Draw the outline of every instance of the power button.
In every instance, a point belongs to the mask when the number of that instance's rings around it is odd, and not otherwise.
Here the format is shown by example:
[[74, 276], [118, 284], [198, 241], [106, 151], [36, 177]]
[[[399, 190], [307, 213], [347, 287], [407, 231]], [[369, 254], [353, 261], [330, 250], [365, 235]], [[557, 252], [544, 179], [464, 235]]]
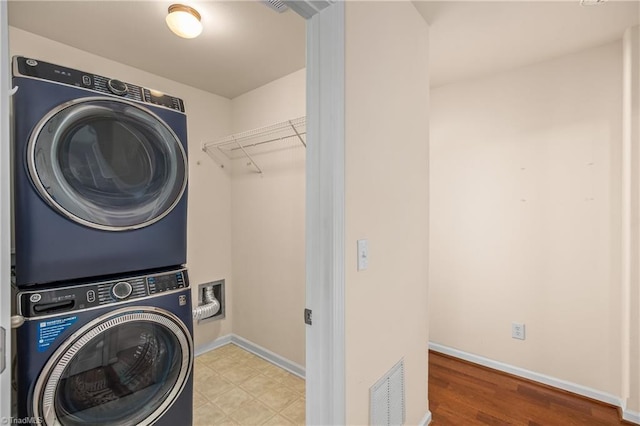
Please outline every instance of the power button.
[[91, 77], [87, 75], [83, 75], [82, 80], [83, 84], [86, 86], [91, 86], [92, 83], [91, 78]]

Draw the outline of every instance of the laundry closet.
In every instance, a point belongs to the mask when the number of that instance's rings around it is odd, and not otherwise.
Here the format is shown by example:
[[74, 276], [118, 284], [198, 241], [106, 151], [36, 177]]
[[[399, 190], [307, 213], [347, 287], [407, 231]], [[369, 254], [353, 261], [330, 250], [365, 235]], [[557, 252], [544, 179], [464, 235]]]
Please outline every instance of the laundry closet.
[[[305, 351], [305, 326], [302, 316], [305, 304], [305, 184], [306, 110], [304, 56], [297, 70], [246, 92], [230, 97], [209, 92], [95, 54], [22, 28], [20, 23], [29, 19], [19, 15], [23, 9], [9, 6], [10, 55], [18, 55], [104, 76], [162, 92], [182, 100], [187, 120], [188, 164], [186, 268], [191, 289], [191, 302], [194, 308], [205, 302], [204, 287], [214, 284], [222, 291], [215, 293], [222, 307], [216, 317], [193, 321], [193, 352], [197, 358], [229, 343], [233, 343], [297, 376], [304, 377]], [[300, 19], [300, 37], [304, 47], [304, 20]], [[192, 72], [198, 64], [184, 64], [185, 73]], [[198, 367], [196, 363], [194, 382], [198, 382]], [[305, 400], [303, 388], [299, 400]], [[266, 7], [256, 2], [255, 7]]]

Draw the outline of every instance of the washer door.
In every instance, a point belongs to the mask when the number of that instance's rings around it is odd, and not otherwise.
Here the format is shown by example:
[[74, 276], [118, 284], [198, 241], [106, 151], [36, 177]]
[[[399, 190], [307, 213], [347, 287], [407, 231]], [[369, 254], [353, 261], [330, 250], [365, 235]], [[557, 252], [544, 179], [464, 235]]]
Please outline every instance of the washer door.
[[168, 214], [179, 201], [186, 187], [187, 173], [186, 154], [177, 136], [159, 117], [147, 109], [125, 100], [106, 98], [82, 98], [61, 105], [45, 116], [34, 129], [28, 145], [27, 164], [31, 178], [40, 195], [57, 211], [70, 219], [89, 227], [113, 231], [135, 229], [150, 225]]
[[183, 389], [189, 377], [193, 361], [193, 344], [188, 330], [176, 316], [159, 308], [132, 307], [119, 310], [99, 318], [77, 332], [50, 358], [36, 384], [33, 402], [34, 415], [43, 419], [43, 424], [68, 426], [85, 425], [148, 425], [153, 423], [172, 405]]

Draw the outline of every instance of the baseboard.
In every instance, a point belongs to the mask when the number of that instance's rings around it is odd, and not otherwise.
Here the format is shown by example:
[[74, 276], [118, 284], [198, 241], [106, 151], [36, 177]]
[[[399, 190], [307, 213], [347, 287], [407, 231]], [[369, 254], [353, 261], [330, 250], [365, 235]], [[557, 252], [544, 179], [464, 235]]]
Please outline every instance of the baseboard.
[[429, 341], [429, 349], [444, 354], [497, 370], [521, 377], [547, 385], [612, 405], [618, 407], [622, 407], [622, 402], [620, 398], [610, 394], [577, 384], [535, 372], [469, 353], [435, 343]]
[[430, 411], [428, 409], [426, 413], [424, 416], [420, 422], [419, 422], [418, 426], [426, 426], [430, 424], [432, 420], [432, 415]]
[[640, 412], [637, 412], [626, 409], [622, 409], [622, 419], [628, 422], [634, 423], [640, 425]]
[[231, 342], [256, 355], [290, 372], [295, 375], [304, 379], [305, 377], [305, 368], [302, 366], [279, 355], [248, 340], [235, 334], [232, 334]]
[[277, 366], [282, 368], [299, 377], [305, 378], [305, 368], [302, 366], [279, 355], [248, 340], [235, 334], [228, 334], [230, 335], [223, 336], [208, 344], [200, 346], [196, 349], [196, 356], [198, 356], [227, 344], [232, 343], [256, 355]]
[[195, 350], [195, 355], [196, 357], [201, 355], [212, 350], [216, 349], [229, 343], [231, 343], [233, 335], [229, 334], [218, 338], [212, 342], [199, 346]]

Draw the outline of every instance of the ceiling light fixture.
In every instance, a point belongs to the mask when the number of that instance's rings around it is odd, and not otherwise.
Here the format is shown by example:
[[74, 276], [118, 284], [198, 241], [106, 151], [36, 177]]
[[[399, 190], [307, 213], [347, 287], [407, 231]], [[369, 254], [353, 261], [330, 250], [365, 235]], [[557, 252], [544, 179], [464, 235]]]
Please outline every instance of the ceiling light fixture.
[[203, 27], [201, 21], [201, 17], [197, 10], [191, 7], [181, 4], [172, 4], [168, 9], [168, 14], [166, 18], [166, 22], [171, 31], [180, 37], [185, 38], [196, 38], [202, 31]]

